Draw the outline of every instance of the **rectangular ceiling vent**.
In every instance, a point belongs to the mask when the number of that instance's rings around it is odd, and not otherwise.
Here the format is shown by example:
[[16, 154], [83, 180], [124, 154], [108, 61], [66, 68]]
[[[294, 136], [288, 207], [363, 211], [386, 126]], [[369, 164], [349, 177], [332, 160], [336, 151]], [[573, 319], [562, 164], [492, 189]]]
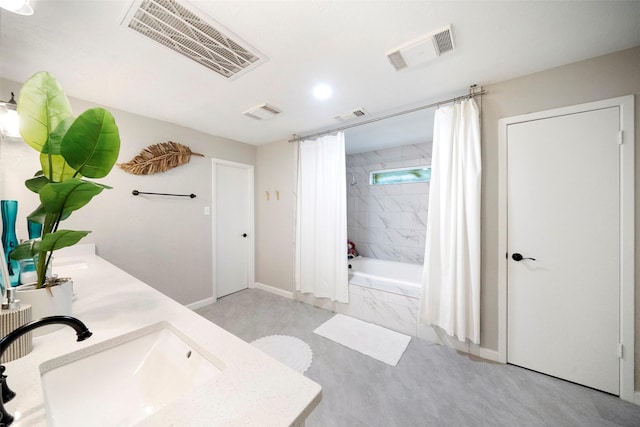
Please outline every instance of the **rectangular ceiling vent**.
[[272, 118], [281, 113], [281, 111], [274, 107], [267, 104], [261, 104], [246, 111], [242, 114], [248, 117], [258, 120], [263, 120]]
[[454, 45], [451, 27], [450, 25], [441, 29], [410, 41], [398, 47], [387, 52], [386, 54], [389, 60], [397, 71], [413, 66], [423, 64], [445, 53], [453, 51], [455, 47]]
[[197, 14], [174, 0], [136, 0], [124, 18], [122, 25], [132, 29], [158, 43], [173, 50], [227, 78], [232, 78], [255, 67], [266, 60], [266, 58], [219, 24], [210, 19], [204, 19], [202, 13]]
[[339, 115], [335, 117], [335, 119], [342, 122], [351, 120], [359, 118], [369, 114], [368, 113], [364, 108], [357, 108], [355, 109]]

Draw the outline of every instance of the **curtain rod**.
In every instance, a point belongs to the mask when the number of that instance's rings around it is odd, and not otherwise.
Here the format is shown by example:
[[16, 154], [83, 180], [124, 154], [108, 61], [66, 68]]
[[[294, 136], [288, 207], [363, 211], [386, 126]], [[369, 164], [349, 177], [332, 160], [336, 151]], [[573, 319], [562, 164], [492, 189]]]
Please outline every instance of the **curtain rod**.
[[476, 85], [471, 85], [469, 89], [469, 94], [464, 95], [448, 99], [402, 111], [387, 115], [382, 117], [370, 119], [368, 120], [344, 126], [313, 134], [302, 136], [298, 136], [294, 134], [292, 139], [288, 140], [289, 143], [311, 139], [352, 128], [403, 115], [434, 107], [438, 107], [444, 104], [452, 103], [480, 96], [486, 93], [486, 91]]

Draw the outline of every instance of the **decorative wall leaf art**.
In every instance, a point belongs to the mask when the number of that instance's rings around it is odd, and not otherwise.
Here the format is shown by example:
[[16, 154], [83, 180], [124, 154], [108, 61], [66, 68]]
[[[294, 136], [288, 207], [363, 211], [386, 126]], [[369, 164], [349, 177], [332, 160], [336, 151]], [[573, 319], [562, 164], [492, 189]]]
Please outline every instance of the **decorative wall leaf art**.
[[206, 157], [199, 153], [192, 152], [189, 147], [172, 141], [167, 142], [151, 145], [142, 150], [139, 154], [127, 163], [118, 164], [119, 167], [128, 173], [136, 175], [149, 175], [166, 171], [188, 163], [192, 155]]

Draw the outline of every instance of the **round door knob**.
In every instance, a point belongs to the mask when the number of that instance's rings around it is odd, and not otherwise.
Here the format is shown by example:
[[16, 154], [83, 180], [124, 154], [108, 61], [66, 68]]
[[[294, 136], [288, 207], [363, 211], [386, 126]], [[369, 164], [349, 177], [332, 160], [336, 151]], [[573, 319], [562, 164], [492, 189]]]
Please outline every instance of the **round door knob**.
[[248, 236], [247, 233], [243, 233], [242, 236], [242, 237], [246, 238]]
[[528, 258], [524, 257], [519, 253], [515, 253], [511, 255], [513, 260], [518, 262], [523, 260], [526, 259], [535, 261], [535, 258]]

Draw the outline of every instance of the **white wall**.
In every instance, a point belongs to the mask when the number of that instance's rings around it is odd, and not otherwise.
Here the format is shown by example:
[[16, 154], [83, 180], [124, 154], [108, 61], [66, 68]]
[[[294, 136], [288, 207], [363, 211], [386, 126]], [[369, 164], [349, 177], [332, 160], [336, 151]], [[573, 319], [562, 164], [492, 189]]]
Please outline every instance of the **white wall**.
[[[257, 146], [256, 174], [256, 281], [291, 293], [295, 289], [294, 274], [295, 210], [295, 144], [284, 141]], [[276, 191], [279, 191], [280, 199], [277, 199]], [[268, 201], [266, 192], [270, 192]]]
[[[548, 70], [516, 79], [486, 86], [487, 93], [482, 100], [482, 153], [483, 159], [482, 240], [481, 325], [481, 347], [497, 351], [498, 337], [498, 236], [498, 119], [506, 117], [632, 94], [636, 95], [635, 125], [636, 145], [640, 136], [640, 47], [627, 50]], [[635, 355], [636, 389], [640, 388], [640, 261], [640, 250], [636, 249], [636, 325]], [[283, 174], [291, 170], [289, 161], [291, 148], [278, 142], [274, 147], [281, 147], [283, 156], [258, 156], [258, 167], [270, 170], [280, 170]], [[293, 258], [288, 256], [281, 260], [279, 272], [263, 279], [268, 285], [288, 284], [293, 282]], [[640, 193], [640, 150], [636, 149], [636, 247], [640, 248]], [[279, 251], [280, 243], [277, 239], [262, 242], [257, 251], [257, 263], [274, 258]], [[272, 236], [287, 235], [294, 226], [282, 220], [272, 223], [269, 232]], [[293, 201], [287, 200], [287, 209], [294, 209]], [[274, 149], [265, 146], [259, 148], [259, 152]], [[258, 178], [258, 188], [264, 186]]]
[[498, 224], [498, 120], [501, 118], [627, 95], [635, 93], [636, 175], [635, 191], [636, 215], [636, 261], [635, 278], [636, 290], [635, 353], [636, 389], [640, 388], [640, 261], [640, 215], [640, 152], [637, 148], [640, 140], [640, 47], [614, 53], [484, 87], [488, 91], [482, 101], [482, 154], [483, 158], [482, 245], [481, 336], [483, 348], [497, 349], [498, 311], [498, 256], [498, 235], [496, 231]]
[[[108, 176], [98, 181], [115, 188], [103, 192], [63, 223], [65, 228], [93, 231], [82, 242], [95, 242], [99, 255], [180, 303], [188, 304], [212, 297], [211, 245], [212, 237], [211, 216], [204, 216], [204, 206], [211, 206], [211, 157], [251, 164], [255, 163], [256, 147], [107, 107], [112, 113], [120, 130], [121, 148], [118, 163], [127, 162], [149, 145], [171, 140], [189, 146], [193, 151], [204, 154], [206, 158], [192, 157], [190, 163], [164, 173], [148, 176], [129, 175], [116, 166]], [[3, 141], [0, 150], [0, 199], [17, 199], [19, 203], [18, 238], [27, 238], [26, 217], [38, 204], [37, 196], [24, 188], [24, 181], [39, 169], [38, 154], [22, 141]], [[153, 196], [134, 196], [130, 193], [135, 189], [150, 192], [196, 194], [196, 199]], [[70, 99], [75, 116], [96, 105], [82, 100]], [[21, 84], [0, 79], [1, 93], [18, 92]]]

